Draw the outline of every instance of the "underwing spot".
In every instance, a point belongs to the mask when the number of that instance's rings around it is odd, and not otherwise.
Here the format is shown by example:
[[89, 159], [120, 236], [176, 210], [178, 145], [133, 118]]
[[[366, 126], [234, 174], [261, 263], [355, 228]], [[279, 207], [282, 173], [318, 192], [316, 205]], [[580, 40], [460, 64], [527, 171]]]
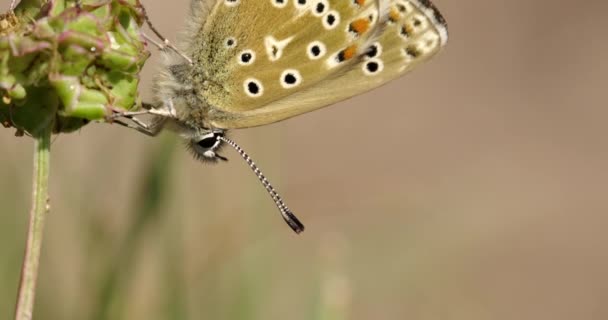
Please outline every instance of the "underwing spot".
[[371, 59], [363, 64], [362, 69], [363, 73], [368, 76], [371, 76], [379, 74], [383, 69], [383, 64], [382, 60], [378, 59]]
[[349, 24], [348, 31], [358, 36], [364, 33], [369, 29], [370, 25], [370, 24], [369, 20], [362, 18], [355, 20]]
[[314, 41], [310, 43], [309, 44], [307, 48], [307, 54], [309, 58], [309, 59], [314, 60], [320, 59], [322, 57], [326, 54], [326, 47], [323, 42], [318, 41]]
[[376, 13], [372, 12], [368, 17], [369, 22], [373, 25], [375, 23], [376, 19]]
[[237, 42], [235, 38], [233, 37], [227, 37], [224, 42], [224, 46], [229, 49], [234, 48], [236, 46]]
[[423, 16], [419, 15], [416, 15], [410, 19], [411, 28], [417, 31], [419, 31], [427, 28], [428, 27], [427, 22], [427, 18]]
[[365, 0], [354, 0], [353, 2], [356, 6], [360, 7], [364, 5], [365, 5]]
[[382, 47], [380, 43], [378, 42], [374, 42], [367, 50], [366, 55], [368, 58], [372, 58], [379, 57], [382, 53]]
[[326, 60], [327, 67], [330, 69], [335, 67], [341, 64], [341, 63], [354, 57], [357, 52], [357, 45], [352, 45], [338, 52]]
[[318, 2], [316, 7], [315, 10], [318, 14], [322, 14], [324, 12], [325, 8], [325, 4], [321, 3], [323, 2]]
[[271, 36], [267, 36], [264, 41], [266, 52], [270, 61], [275, 61], [281, 58], [285, 47], [290, 43], [293, 38], [293, 36], [282, 40], [278, 40]]
[[337, 58], [339, 62], [341, 62], [350, 59], [355, 56], [356, 50], [356, 45], [352, 45], [341, 51], [339, 53]]
[[298, 9], [300, 10], [305, 8], [310, 0], [294, 0], [294, 6]]
[[398, 10], [394, 8], [392, 8], [389, 13], [389, 17], [388, 21], [391, 23], [394, 23], [398, 21], [401, 17], [401, 16]]
[[369, 72], [374, 73], [378, 70], [379, 67], [377, 62], [369, 62], [366, 64], [366, 68]]
[[418, 41], [418, 46], [417, 48], [421, 55], [423, 55], [427, 53], [432, 51], [440, 45], [441, 40], [439, 35], [435, 33], [425, 33]]
[[326, 29], [330, 30], [336, 27], [340, 22], [340, 16], [338, 12], [332, 10], [324, 17], [323, 21], [323, 25]]
[[270, 0], [273, 6], [277, 8], [283, 8], [287, 5], [287, 1], [289, 0]]
[[241, 65], [248, 65], [252, 64], [255, 60], [256, 56], [254, 51], [248, 49], [243, 51], [237, 56], [237, 62]]
[[238, 5], [240, 2], [240, 0], [224, 0], [224, 4], [229, 7], [233, 7]]
[[411, 2], [408, 0], [398, 0], [396, 5], [398, 10], [404, 14], [407, 14], [413, 11], [413, 8]]
[[302, 77], [298, 70], [292, 69], [288, 69], [284, 71], [283, 72], [280, 79], [280, 83], [283, 88], [288, 89], [298, 86], [302, 81]]
[[404, 49], [405, 55], [411, 58], [415, 58], [419, 57], [421, 53], [419, 49], [418, 51], [418, 48], [412, 45]]
[[329, 5], [327, 1], [328, 0], [323, 0], [316, 2], [316, 3], [312, 8], [312, 12], [314, 16], [319, 17], [323, 16], [328, 10], [329, 9]]
[[254, 78], [249, 78], [244, 81], [244, 89], [247, 95], [251, 97], [259, 97], [264, 94], [263, 93], [264, 90], [261, 82], [258, 80]]
[[402, 25], [399, 31], [399, 35], [403, 38], [406, 39], [410, 37], [412, 33], [412, 32], [411, 28], [404, 24], [405, 25]]

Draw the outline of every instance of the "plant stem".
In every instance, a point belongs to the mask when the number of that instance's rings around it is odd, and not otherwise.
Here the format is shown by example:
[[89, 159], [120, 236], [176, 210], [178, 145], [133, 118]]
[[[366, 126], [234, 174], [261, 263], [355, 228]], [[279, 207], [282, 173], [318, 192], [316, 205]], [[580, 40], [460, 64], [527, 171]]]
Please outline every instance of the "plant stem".
[[30, 216], [24, 260], [22, 266], [20, 283], [18, 293], [18, 298], [15, 313], [15, 320], [30, 320], [32, 317], [40, 257], [42, 243], [45, 218], [48, 213], [50, 208], [48, 202], [48, 186], [50, 163], [50, 145], [51, 131], [50, 128], [43, 132], [36, 138], [34, 158], [32, 205]]

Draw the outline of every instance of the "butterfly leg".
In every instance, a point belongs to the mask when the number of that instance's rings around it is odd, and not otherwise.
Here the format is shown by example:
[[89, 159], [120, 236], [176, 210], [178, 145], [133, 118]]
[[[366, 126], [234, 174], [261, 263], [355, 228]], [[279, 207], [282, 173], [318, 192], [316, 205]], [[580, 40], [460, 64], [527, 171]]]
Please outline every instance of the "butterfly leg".
[[129, 119], [134, 122], [132, 123], [125, 122], [119, 119], [112, 120], [114, 121], [112, 122], [128, 128], [133, 129], [152, 137], [158, 135], [162, 129], [165, 122], [166, 118], [162, 117], [155, 117], [150, 123], [146, 123], [140, 120], [135, 117], [130, 117]]
[[113, 115], [109, 116], [109, 119], [112, 120], [123, 117], [131, 119], [136, 116], [141, 115], [154, 115], [166, 118], [175, 118], [176, 116], [174, 109], [170, 108], [171, 109], [153, 109], [136, 111], [116, 112]]

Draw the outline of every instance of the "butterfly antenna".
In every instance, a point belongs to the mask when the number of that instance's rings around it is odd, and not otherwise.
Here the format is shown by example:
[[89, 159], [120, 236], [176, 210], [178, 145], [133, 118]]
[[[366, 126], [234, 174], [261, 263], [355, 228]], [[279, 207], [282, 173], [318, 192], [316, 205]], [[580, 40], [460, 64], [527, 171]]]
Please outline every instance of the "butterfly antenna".
[[186, 55], [182, 52], [169, 41], [168, 38], [164, 37], [153, 24], [150, 18], [144, 5], [142, 4], [140, 8], [143, 15], [146, 23], [150, 29], [157, 37], [163, 41], [163, 44], [160, 44], [144, 34], [143, 35], [146, 39], [150, 41], [162, 51], [167, 47], [172, 50], [184, 59], [190, 64], [193, 64], [193, 61]]
[[265, 188], [274, 201], [286, 223], [291, 227], [293, 231], [299, 234], [304, 230], [304, 226], [292, 212], [284, 203], [282, 199], [250, 157], [242, 148], [233, 141], [223, 136], [219, 136], [219, 139], [233, 147], [247, 163]]

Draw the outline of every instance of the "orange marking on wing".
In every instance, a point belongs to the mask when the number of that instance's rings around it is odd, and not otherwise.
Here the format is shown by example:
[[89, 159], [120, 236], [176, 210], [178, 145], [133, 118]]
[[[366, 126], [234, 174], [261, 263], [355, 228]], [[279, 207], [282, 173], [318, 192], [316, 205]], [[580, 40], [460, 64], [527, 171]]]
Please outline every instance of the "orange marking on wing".
[[393, 7], [390, 11], [389, 15], [389, 19], [391, 22], [395, 22], [399, 20], [401, 17], [401, 16], [398, 10]]
[[343, 56], [345, 60], [346, 60], [350, 59], [354, 57], [357, 51], [357, 47], [356, 45], [352, 45], [348, 47], [343, 51]]
[[365, 4], [365, 0], [355, 0], [355, 3], [360, 6], [363, 6]]
[[369, 29], [370, 25], [370, 21], [364, 18], [360, 19], [355, 20], [349, 25], [349, 30], [353, 31], [359, 35], [365, 32]]
[[410, 36], [413, 34], [413, 28], [409, 23], [408, 25], [407, 23], [403, 25], [403, 31], [405, 31], [405, 35], [409, 37]]

